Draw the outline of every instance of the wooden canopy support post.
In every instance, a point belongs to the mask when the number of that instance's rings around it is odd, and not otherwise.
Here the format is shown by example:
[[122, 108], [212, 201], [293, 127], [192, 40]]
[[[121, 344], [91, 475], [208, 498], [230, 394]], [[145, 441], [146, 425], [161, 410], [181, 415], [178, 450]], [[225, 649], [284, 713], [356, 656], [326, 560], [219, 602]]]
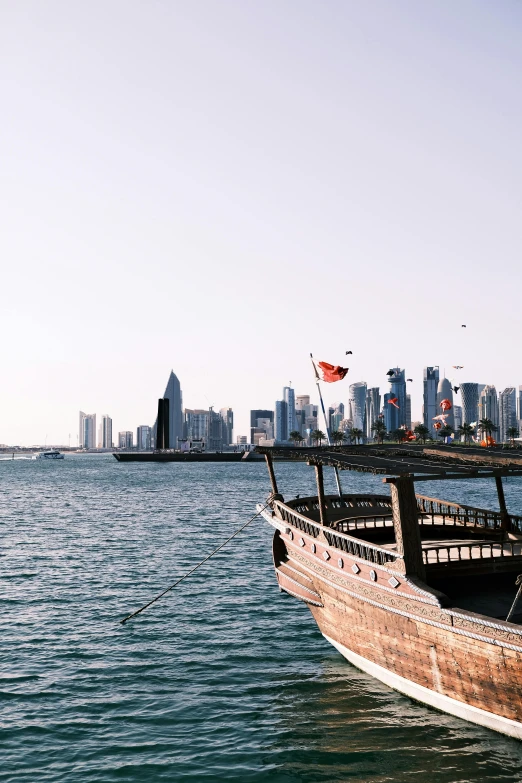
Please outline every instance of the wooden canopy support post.
[[502, 518], [502, 530], [507, 531], [511, 530], [511, 521], [510, 516], [508, 512], [505, 498], [504, 489], [501, 476], [495, 476], [495, 479], [498, 497], [501, 516]]
[[282, 496], [279, 494], [277, 484], [276, 478], [273, 466], [273, 462], [271, 454], [265, 452], [265, 459], [269, 475], [272, 491], [273, 498], [271, 499], [283, 500]]
[[316, 464], [315, 467], [318, 496], [319, 509], [320, 513], [320, 521], [323, 526], [327, 526], [327, 515], [324, 490], [323, 469], [321, 464]]
[[389, 480], [391, 491], [393, 524], [395, 533], [397, 552], [404, 560], [406, 574], [416, 576], [424, 581], [426, 577], [425, 568], [422, 557], [422, 546], [418, 521], [418, 511], [413, 479], [410, 475]]

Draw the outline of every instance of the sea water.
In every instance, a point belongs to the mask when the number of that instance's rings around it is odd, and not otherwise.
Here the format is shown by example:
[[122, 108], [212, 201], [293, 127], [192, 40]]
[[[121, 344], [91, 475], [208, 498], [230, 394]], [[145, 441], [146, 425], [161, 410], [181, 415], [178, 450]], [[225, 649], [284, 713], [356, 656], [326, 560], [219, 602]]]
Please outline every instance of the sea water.
[[[122, 626], [119, 621], [181, 576], [255, 514], [255, 504], [267, 497], [269, 486], [264, 464], [119, 464], [109, 455], [69, 455], [61, 462], [11, 460], [0, 463], [1, 586], [0, 643], [0, 780], [21, 783], [109, 783], [116, 781], [347, 781], [456, 783], [462, 781], [522, 781], [522, 743], [416, 704], [354, 668], [321, 636], [306, 605], [278, 591], [271, 560], [271, 529], [259, 518], [199, 570], [144, 613]], [[497, 509], [493, 481], [421, 484], [423, 493]], [[281, 491], [287, 496], [313, 494], [313, 471], [302, 464], [275, 463]], [[342, 473], [346, 491], [386, 491], [380, 479], [366, 474]], [[522, 481], [512, 478], [505, 483], [509, 510], [522, 513]]]

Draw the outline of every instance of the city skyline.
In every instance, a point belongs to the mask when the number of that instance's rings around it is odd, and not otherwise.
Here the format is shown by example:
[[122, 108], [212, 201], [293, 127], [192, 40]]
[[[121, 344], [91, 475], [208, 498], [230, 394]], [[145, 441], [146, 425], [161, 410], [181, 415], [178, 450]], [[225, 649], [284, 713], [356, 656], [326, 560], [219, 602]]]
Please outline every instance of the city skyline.
[[[497, 390], [494, 384], [484, 384], [466, 381], [461, 383], [454, 395], [450, 380], [444, 376], [440, 377], [438, 366], [430, 366], [423, 369], [423, 392], [422, 415], [417, 419], [411, 419], [411, 395], [407, 393], [406, 369], [397, 367], [387, 381], [390, 391], [381, 391], [381, 387], [371, 387], [364, 381], [349, 383], [347, 404], [341, 401], [326, 403], [331, 432], [350, 422], [350, 426], [362, 431], [364, 438], [372, 439], [372, 425], [379, 417], [383, 418], [388, 433], [400, 427], [411, 428], [414, 422], [424, 423], [435, 438], [438, 432], [433, 428], [434, 416], [441, 414], [441, 399], [449, 399], [451, 406], [446, 423], [456, 431], [461, 423], [469, 424], [488, 417], [497, 428], [496, 435], [499, 440], [506, 440], [509, 427], [519, 427], [522, 421], [522, 384]], [[249, 409], [249, 427], [246, 433], [235, 430], [233, 409], [224, 407], [215, 412], [212, 408], [193, 409], [182, 407], [183, 390], [175, 372], [171, 371], [164, 395], [170, 394], [171, 404], [170, 430], [177, 407], [171, 403], [177, 400], [181, 434], [174, 441], [177, 447], [182, 440], [205, 440], [208, 448], [237, 444], [245, 438], [247, 443], [254, 444], [264, 438], [286, 442], [293, 429], [303, 433], [316, 427], [324, 430], [326, 426], [317, 403], [313, 402], [310, 394], [295, 394], [296, 390], [288, 386], [283, 387], [283, 400], [275, 400], [272, 409]], [[96, 415], [80, 411], [77, 445], [88, 448], [109, 448], [108, 441], [112, 435], [113, 421], [108, 414], [103, 413], [95, 442]], [[121, 448], [154, 448], [154, 426], [137, 424], [135, 442], [133, 430], [119, 430], [113, 446]], [[210, 418], [220, 425], [212, 445]], [[390, 404], [390, 399], [397, 399], [403, 405], [403, 412]], [[323, 384], [323, 392], [333, 388], [328, 384]]]

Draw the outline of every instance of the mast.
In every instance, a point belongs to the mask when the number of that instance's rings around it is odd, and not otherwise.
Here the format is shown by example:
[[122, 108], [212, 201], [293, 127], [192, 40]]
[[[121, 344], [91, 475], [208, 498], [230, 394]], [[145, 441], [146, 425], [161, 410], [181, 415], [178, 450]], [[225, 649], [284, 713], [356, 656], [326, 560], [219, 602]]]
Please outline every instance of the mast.
[[[331, 445], [331, 436], [329, 424], [327, 418], [320, 385], [320, 380], [312, 353], [310, 353], [310, 356], [314, 370], [318, 392], [324, 420], [328, 445]], [[336, 481], [338, 494], [342, 499], [342, 489], [339, 475], [338, 468], [334, 467]]]

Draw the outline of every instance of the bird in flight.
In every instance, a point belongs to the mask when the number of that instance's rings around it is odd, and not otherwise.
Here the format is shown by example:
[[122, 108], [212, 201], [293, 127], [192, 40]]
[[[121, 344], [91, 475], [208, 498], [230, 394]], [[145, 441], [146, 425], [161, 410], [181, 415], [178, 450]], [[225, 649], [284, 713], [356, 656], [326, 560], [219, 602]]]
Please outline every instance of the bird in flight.
[[463, 323], [461, 328], [467, 328], [465, 324], [464, 325]]
[[395, 375], [395, 374], [394, 370], [390, 369], [386, 374], [391, 377], [391, 376]]
[[412, 379], [410, 378], [408, 378], [407, 381], [412, 382]]
[[352, 354], [354, 353], [350, 350], [348, 351], [346, 351], [346, 355], [351, 354]]
[[455, 365], [452, 367], [455, 369], [463, 369], [463, 366]]
[[458, 392], [460, 388], [459, 386], [453, 386], [452, 389], [455, 393], [459, 393]]

